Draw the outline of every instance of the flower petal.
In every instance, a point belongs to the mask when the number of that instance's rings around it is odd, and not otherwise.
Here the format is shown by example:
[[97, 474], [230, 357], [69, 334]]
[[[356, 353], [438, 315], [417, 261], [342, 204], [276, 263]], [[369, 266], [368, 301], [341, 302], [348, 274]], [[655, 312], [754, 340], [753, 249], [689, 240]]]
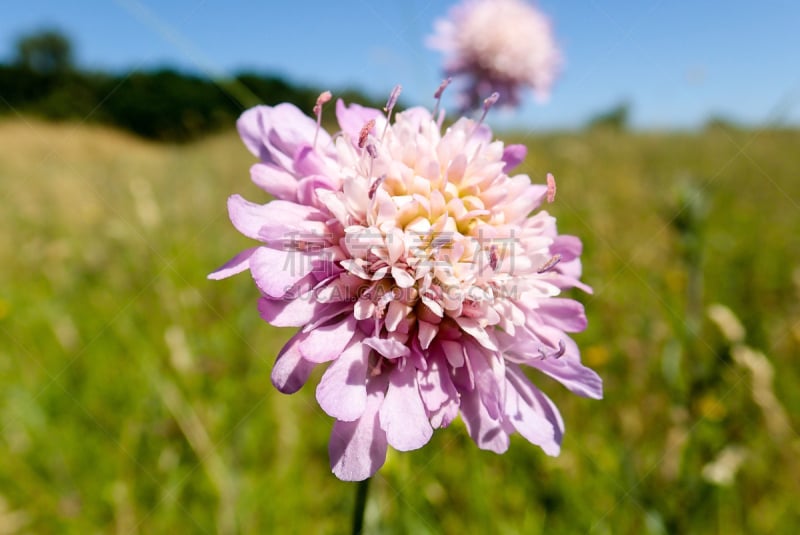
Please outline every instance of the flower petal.
[[276, 327], [299, 327], [305, 325], [320, 314], [328, 306], [317, 302], [313, 298], [313, 292], [308, 292], [293, 299], [274, 299], [263, 297], [258, 301], [258, 309], [262, 318], [270, 324]]
[[418, 338], [422, 349], [427, 350], [438, 332], [438, 328], [436, 324], [428, 322], [422, 320], [418, 320]]
[[587, 322], [583, 305], [575, 300], [562, 298], [548, 298], [540, 301], [536, 310], [540, 315], [543, 321], [549, 325], [566, 332], [579, 332], [585, 330]]
[[264, 145], [265, 131], [262, 118], [269, 108], [268, 106], [256, 106], [245, 111], [239, 118], [236, 123], [239, 134], [245, 145], [251, 153], [263, 160], [265, 160], [268, 154]]
[[547, 358], [540, 360], [531, 360], [527, 363], [558, 381], [572, 392], [580, 396], [596, 399], [602, 399], [603, 395], [602, 380], [596, 372], [584, 366], [579, 361], [565, 357], [560, 358]]
[[387, 379], [383, 374], [371, 379], [367, 385], [367, 399], [364, 412], [359, 419], [351, 422], [335, 421], [329, 444], [329, 452], [331, 469], [338, 478], [345, 481], [361, 481], [373, 475], [384, 464], [388, 445], [385, 433], [379, 423], [379, 410], [384, 401]]
[[219, 268], [207, 276], [208, 279], [217, 280], [223, 279], [247, 270], [250, 266], [250, 258], [258, 248], [254, 247], [245, 250], [239, 253]]
[[445, 359], [440, 354], [429, 359], [428, 364], [428, 369], [424, 371], [421, 370], [417, 371], [417, 382], [419, 385], [419, 392], [422, 397], [422, 401], [429, 412], [438, 411], [441, 407], [449, 402], [458, 400], [458, 393], [448, 372], [448, 368]]
[[287, 394], [293, 393], [300, 389], [308, 379], [312, 371], [316, 364], [308, 361], [303, 358], [299, 350], [300, 343], [305, 339], [307, 335], [303, 333], [296, 333], [282, 349], [278, 356], [271, 373], [271, 379], [274, 386], [280, 391]]
[[318, 209], [286, 201], [278, 200], [262, 205], [250, 202], [238, 195], [232, 195], [228, 200], [228, 206], [229, 216], [234, 226], [245, 236], [262, 241], [279, 240], [290, 238], [299, 234], [320, 237], [324, 237], [328, 234], [326, 226], [321, 220], [322, 216]]
[[364, 344], [370, 347], [386, 358], [391, 359], [410, 356], [410, 350], [407, 346], [392, 338], [369, 337], [364, 339]]
[[416, 369], [411, 365], [407, 363], [402, 367], [398, 366], [391, 372], [386, 397], [380, 410], [380, 426], [385, 430], [388, 443], [394, 448], [400, 451], [408, 451], [420, 448], [430, 440], [433, 430], [428, 419], [419, 391], [416, 376]]
[[520, 434], [530, 442], [541, 447], [548, 455], [555, 456], [559, 454], [563, 431], [560, 427], [560, 417], [556, 417], [553, 412], [554, 406], [542, 404], [540, 399], [543, 395], [528, 379], [517, 365], [508, 365], [506, 374], [507, 382], [505, 408], [506, 417]]
[[503, 172], [508, 173], [512, 171], [516, 167], [524, 160], [527, 154], [527, 146], [520, 144], [514, 144], [512, 145], [507, 145], [504, 149], [502, 159], [505, 163], [505, 167], [503, 168]]
[[296, 283], [311, 272], [313, 268], [311, 257], [303, 253], [296, 251], [277, 250], [267, 247], [259, 247], [250, 258], [250, 270], [258, 288], [269, 297], [279, 298], [284, 296], [294, 287]]
[[352, 315], [348, 315], [345, 319], [337, 322], [332, 322], [326, 325], [318, 327], [308, 332], [308, 337], [301, 343], [299, 348], [303, 357], [311, 362], [320, 363], [334, 360], [340, 356], [354, 335], [355, 331], [356, 320]]
[[379, 110], [365, 107], [355, 104], [345, 105], [343, 99], [338, 99], [336, 105], [336, 114], [338, 122], [343, 132], [350, 137], [351, 140], [357, 141], [361, 130], [367, 122], [373, 119], [377, 119], [383, 116]]
[[499, 419], [501, 414], [503, 397], [500, 382], [504, 382], [504, 376], [495, 370], [494, 362], [501, 359], [495, 354], [488, 354], [475, 344], [465, 344], [466, 354], [469, 364], [474, 376], [475, 388], [489, 416], [493, 419]]
[[366, 406], [367, 394], [366, 390], [369, 349], [359, 341], [355, 341], [329, 366], [323, 375], [316, 389], [316, 398], [320, 406], [328, 415], [342, 421], [353, 421], [362, 416]]
[[493, 451], [498, 454], [507, 451], [509, 444], [509, 437], [501, 422], [490, 417], [484, 405], [481, 401], [477, 389], [471, 390], [460, 390], [461, 402], [460, 407], [462, 418], [473, 441], [482, 449]]
[[454, 319], [461, 329], [466, 333], [470, 335], [479, 343], [484, 347], [495, 352], [498, 349], [494, 337], [474, 319], [464, 316], [460, 316]]
[[297, 181], [296, 177], [289, 173], [272, 165], [267, 164], [257, 163], [252, 166], [250, 170], [252, 182], [265, 191], [277, 199], [291, 200], [295, 200], [297, 189]]

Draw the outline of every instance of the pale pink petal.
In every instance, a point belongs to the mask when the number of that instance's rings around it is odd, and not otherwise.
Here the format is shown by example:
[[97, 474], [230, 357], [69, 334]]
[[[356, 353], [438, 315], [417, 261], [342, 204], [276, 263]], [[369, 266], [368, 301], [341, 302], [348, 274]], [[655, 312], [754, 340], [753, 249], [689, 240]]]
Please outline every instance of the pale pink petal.
[[273, 385], [282, 392], [288, 394], [294, 393], [304, 385], [316, 364], [305, 360], [298, 349], [299, 344], [305, 339], [307, 335], [303, 333], [297, 333], [282, 349], [272, 369], [271, 378]]
[[319, 152], [309, 145], [300, 148], [295, 155], [294, 166], [295, 173], [300, 176], [307, 176], [312, 175], [325, 176], [329, 171], [328, 166], [328, 162]]
[[318, 129], [315, 121], [294, 105], [289, 103], [284, 103], [274, 106], [269, 114], [265, 116], [265, 126], [280, 140], [275, 143], [284, 153], [294, 156], [300, 148], [306, 145], [312, 145], [315, 134], [318, 138], [318, 144], [324, 146], [330, 142], [330, 137], [325, 130]]
[[389, 303], [386, 313], [385, 322], [386, 329], [391, 332], [395, 331], [401, 322], [405, 319], [407, 314], [411, 312], [411, 308], [399, 301], [394, 300]]
[[549, 274], [548, 281], [557, 287], [562, 289], [577, 288], [589, 294], [593, 294], [593, 288], [570, 276], [562, 275], [558, 273]]
[[289, 173], [272, 165], [267, 164], [257, 163], [252, 166], [250, 170], [252, 182], [277, 199], [292, 200], [296, 199], [297, 183], [297, 178]]
[[279, 298], [287, 294], [297, 282], [312, 271], [313, 265], [310, 258], [304, 254], [297, 251], [290, 251], [278, 250], [267, 247], [259, 247], [250, 258], [250, 269], [256, 284], [263, 293], [270, 297]]
[[437, 410], [430, 413], [430, 421], [433, 428], [446, 428], [455, 420], [459, 412], [459, 405], [460, 401], [458, 396], [451, 398]]
[[417, 381], [419, 385], [419, 392], [422, 397], [422, 400], [429, 412], [433, 413], [449, 402], [456, 402], [457, 406], [458, 393], [448, 372], [448, 367], [446, 361], [440, 356], [429, 356], [428, 369], [424, 371], [420, 370], [417, 371]]
[[523, 175], [519, 175], [511, 178], [504, 211], [510, 221], [517, 222], [526, 218], [530, 213], [541, 205], [545, 198], [547, 193], [547, 188], [545, 185], [531, 184], [529, 176]]
[[418, 338], [422, 349], [427, 350], [438, 332], [438, 327], [434, 324], [422, 320], [418, 320]]
[[527, 146], [520, 144], [515, 144], [513, 145], [507, 145], [504, 149], [502, 159], [505, 163], [504, 172], [509, 173], [523, 161], [527, 154]]
[[392, 267], [391, 272], [394, 279], [399, 288], [409, 288], [414, 286], [415, 282], [414, 278], [404, 269], [399, 267]]
[[316, 302], [310, 292], [302, 294], [293, 299], [272, 299], [263, 297], [259, 300], [258, 309], [262, 318], [273, 326], [280, 327], [299, 327], [307, 324], [320, 314], [328, 305]]
[[464, 332], [472, 336], [482, 346], [490, 350], [495, 351], [498, 349], [494, 338], [486, 329], [481, 326], [477, 320], [463, 316], [455, 318], [455, 321]]
[[237, 121], [237, 129], [245, 145], [251, 153], [263, 160], [267, 154], [264, 145], [265, 134], [262, 115], [270, 108], [266, 106], [257, 106], [245, 111]]
[[489, 416], [494, 419], [499, 419], [502, 409], [502, 405], [503, 399], [501, 387], [501, 381], [505, 381], [505, 377], [498, 378], [489, 361], [498, 359], [494, 354], [489, 354], [473, 344], [465, 344], [466, 354], [469, 364], [474, 376], [475, 386], [481, 400], [486, 409]]
[[450, 365], [454, 368], [458, 368], [464, 365], [465, 358], [464, 353], [464, 348], [462, 344], [458, 342], [450, 340], [441, 340], [441, 347]]
[[538, 369], [558, 381], [572, 392], [580, 396], [596, 399], [602, 399], [603, 395], [602, 380], [597, 373], [574, 359], [563, 358], [547, 358], [540, 360], [530, 360], [528, 364]]
[[394, 359], [402, 357], [406, 357], [410, 355], [410, 348], [394, 339], [389, 339], [377, 337], [364, 338], [364, 343], [376, 351], [383, 356], [389, 359]]
[[387, 383], [386, 376], [377, 376], [369, 381], [367, 388], [367, 399], [364, 411], [360, 418], [352, 422], [335, 421], [329, 444], [329, 453], [331, 469], [338, 478], [345, 481], [361, 481], [375, 474], [385, 461], [388, 446], [385, 433], [379, 423], [379, 411], [384, 399]]
[[388, 443], [394, 448], [400, 451], [407, 451], [420, 448], [430, 440], [433, 430], [428, 419], [419, 391], [416, 378], [416, 369], [408, 364], [402, 368], [398, 367], [390, 372], [390, 379], [386, 397], [380, 410], [380, 426], [385, 430]]
[[538, 305], [537, 313], [541, 316], [543, 322], [545, 322], [549, 325], [566, 332], [579, 332], [584, 330], [587, 325], [587, 321], [583, 305], [575, 300], [560, 298], [550, 298], [541, 301]]
[[349, 136], [352, 140], [357, 141], [361, 130], [368, 121], [384, 116], [379, 110], [365, 107], [355, 104], [345, 105], [343, 101], [339, 99], [336, 104], [336, 114], [338, 122], [343, 132]]
[[311, 175], [305, 177], [298, 182], [297, 193], [297, 199], [299, 203], [309, 205], [316, 205], [318, 197], [318, 190], [322, 189], [327, 190], [332, 190], [334, 185], [330, 179], [321, 175]]
[[532, 443], [539, 446], [549, 455], [557, 456], [560, 450], [561, 430], [557, 434], [558, 424], [552, 413], [552, 407], [543, 406], [537, 394], [541, 394], [516, 365], [509, 365], [507, 372], [507, 383], [505, 405], [504, 409], [507, 418], [516, 430], [525, 438]]
[[488, 450], [498, 453], [504, 453], [509, 447], [509, 437], [501, 422], [490, 417], [476, 390], [461, 390], [461, 400], [460, 409], [462, 418], [472, 439], [481, 449]]
[[561, 263], [566, 263], [579, 258], [582, 252], [582, 243], [580, 239], [574, 236], [568, 235], [558, 235], [553, 238], [554, 240], [550, 248], [551, 254], [557, 254], [561, 256]]
[[299, 349], [304, 358], [312, 362], [319, 363], [330, 361], [339, 357], [354, 335], [356, 319], [350, 314], [344, 320], [332, 322], [326, 325], [318, 327], [308, 332], [308, 336], [300, 345]]
[[323, 216], [316, 208], [300, 205], [286, 201], [277, 200], [263, 205], [249, 202], [238, 195], [234, 195], [228, 198], [229, 215], [232, 223], [245, 236], [263, 241], [278, 240], [286, 240], [298, 235], [307, 235], [323, 237], [327, 234], [327, 228], [320, 220]]
[[[237, 128], [247, 148], [264, 163], [271, 163], [287, 170], [292, 168], [292, 159], [300, 147], [312, 144], [315, 133], [317, 129], [315, 121], [308, 117], [295, 106], [291, 104], [284, 103], [273, 107], [269, 106], [258, 106], [244, 112], [237, 122]], [[330, 143], [330, 136], [325, 132], [320, 130], [318, 142], [323, 146]]]
[[254, 247], [245, 250], [239, 253], [219, 268], [207, 276], [208, 279], [217, 280], [223, 279], [247, 270], [250, 266], [250, 258], [258, 248]]
[[353, 421], [362, 416], [366, 406], [367, 396], [366, 386], [369, 350], [359, 341], [355, 341], [329, 366], [323, 375], [316, 389], [316, 398], [320, 406], [328, 415], [342, 421]]

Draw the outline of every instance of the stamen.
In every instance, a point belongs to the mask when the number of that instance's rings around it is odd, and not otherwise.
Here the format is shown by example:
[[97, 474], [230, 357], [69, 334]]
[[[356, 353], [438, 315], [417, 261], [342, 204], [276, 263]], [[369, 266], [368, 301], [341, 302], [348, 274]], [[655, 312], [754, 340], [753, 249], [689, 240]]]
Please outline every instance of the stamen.
[[438, 113], [441, 101], [442, 96], [444, 91], [452, 81], [452, 77], [448, 77], [442, 81], [435, 93], [434, 97], [436, 100], [432, 115], [435, 119]]
[[313, 111], [316, 116], [317, 120], [317, 126], [313, 142], [313, 148], [316, 148], [316, 144], [318, 136], [319, 131], [321, 127], [322, 108], [324, 104], [330, 101], [332, 97], [332, 93], [329, 91], [324, 91], [319, 95], [313, 108]]
[[370, 157], [369, 172], [368, 176], [372, 176], [373, 174], [374, 162], [378, 155], [377, 149], [373, 143], [368, 143], [365, 148], [367, 152]]
[[[367, 218], [370, 225], [375, 224], [377, 217], [377, 212], [376, 208], [377, 204], [377, 191], [386, 178], [386, 174], [383, 174], [372, 182], [368, 191], [369, 207], [369, 211], [367, 214]], [[374, 161], [374, 157], [370, 164], [370, 176], [372, 176], [372, 166]], [[375, 149], [372, 145], [368, 145], [368, 149], [371, 146]]]
[[383, 132], [381, 136], [381, 140], [384, 138], [389, 126], [391, 119], [392, 112], [397, 102], [399, 96], [402, 90], [402, 85], [396, 85], [393, 89], [390, 95], [386, 105], [383, 109], [387, 113], [386, 124], [384, 128]]
[[376, 178], [370, 187], [368, 194], [369, 200], [373, 200], [375, 196], [378, 189], [385, 179], [387, 175], [383, 175]]
[[538, 275], [544, 273], [550, 270], [554, 267], [560, 262], [561, 258], [561, 254], [556, 254], [541, 266], [537, 271]]
[[476, 130], [483, 122], [487, 115], [489, 110], [498, 100], [500, 96], [498, 92], [494, 92], [488, 97], [484, 101], [483, 108], [483, 112], [481, 117], [476, 126]]
[[548, 173], [547, 176], [547, 203], [553, 203], [555, 199], [556, 191], [556, 183], [554, 178], [552, 174]]
[[387, 119], [389, 118], [395, 105], [402, 90], [402, 85], [398, 85], [393, 88], [384, 110], [387, 114]]
[[359, 135], [358, 146], [360, 148], [364, 148], [370, 132], [375, 126], [375, 119], [371, 119], [365, 123], [365, 124], [362, 128]]

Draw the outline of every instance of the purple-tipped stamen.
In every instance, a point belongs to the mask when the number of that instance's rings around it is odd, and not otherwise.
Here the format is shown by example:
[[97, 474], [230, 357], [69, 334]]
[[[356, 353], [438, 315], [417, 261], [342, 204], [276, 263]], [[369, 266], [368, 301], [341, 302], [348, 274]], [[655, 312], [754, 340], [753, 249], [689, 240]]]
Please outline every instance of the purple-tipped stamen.
[[453, 78], [449, 77], [442, 81], [438, 88], [434, 94], [434, 98], [436, 99], [436, 103], [433, 110], [432, 116], [435, 118], [437, 117], [443, 93], [450, 84]]
[[538, 274], [542, 274], [550, 270], [554, 267], [560, 262], [561, 258], [561, 254], [556, 254], [542, 265], [537, 271]]
[[490, 108], [497, 102], [500, 96], [498, 92], [494, 92], [488, 97], [484, 100], [483, 107], [483, 112], [481, 117], [478, 122], [477, 127], [481, 125], [486, 117]]
[[375, 119], [371, 119], [365, 123], [361, 130], [359, 134], [358, 147], [363, 149], [365, 147], [370, 131], [374, 128], [376, 123]]
[[394, 87], [384, 108], [384, 111], [387, 115], [386, 124], [384, 130], [382, 134], [381, 139], [384, 137], [389, 125], [391, 121], [391, 116], [400, 94], [402, 90], [402, 86], [398, 84]]
[[553, 174], [548, 173], [546, 178], [547, 182], [547, 190], [546, 197], [548, 203], [553, 203], [555, 199], [556, 191], [556, 184]]
[[318, 136], [319, 131], [321, 127], [322, 108], [325, 103], [329, 102], [332, 98], [332, 93], [329, 91], [324, 91], [319, 95], [313, 108], [313, 112], [316, 116], [317, 122], [317, 126], [313, 142], [313, 148], [316, 148], [316, 144]]
[[374, 199], [378, 189], [385, 179], [387, 175], [383, 175], [376, 178], [371, 185], [368, 193], [368, 197], [371, 201]]

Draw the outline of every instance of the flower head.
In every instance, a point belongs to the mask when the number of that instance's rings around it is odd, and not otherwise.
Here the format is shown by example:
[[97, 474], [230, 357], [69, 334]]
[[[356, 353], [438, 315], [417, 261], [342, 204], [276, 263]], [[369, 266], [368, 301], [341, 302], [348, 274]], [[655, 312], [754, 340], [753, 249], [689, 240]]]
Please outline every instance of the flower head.
[[602, 397], [601, 378], [580, 363], [578, 348], [566, 333], [583, 330], [587, 321], [580, 303], [557, 296], [563, 288], [588, 288], [579, 281], [581, 244], [578, 238], [557, 234], [555, 219], [542, 209], [529, 217], [554, 191], [554, 185], [533, 185], [527, 175], [508, 175], [525, 156], [525, 147], [493, 141], [489, 127], [464, 117], [445, 130], [425, 108], [411, 108], [391, 118], [395, 93], [384, 111], [336, 102], [340, 132], [332, 137], [293, 105], [261, 106], [245, 111], [237, 125], [246, 146], [261, 160], [251, 168], [252, 180], [276, 200], [256, 205], [235, 194], [228, 201], [230, 220], [241, 233], [261, 243], [237, 255], [209, 277], [217, 280], [249, 269], [260, 292], [259, 312], [271, 325], [301, 328], [279, 353], [272, 374], [273, 384], [287, 394], [302, 388], [316, 365], [329, 363], [315, 391], [320, 407], [336, 420], [329, 446], [332, 470], [342, 480], [361, 480], [374, 474], [384, 462], [388, 446], [404, 451], [426, 445], [435, 428], [445, 427], [460, 414], [477, 446], [500, 453], [508, 448], [510, 434], [517, 432], [552, 456], [559, 452], [564, 426], [556, 406], [523, 374], [522, 365], [539, 369], [581, 396]]
[[465, 76], [467, 85], [461, 97], [464, 110], [477, 108], [483, 98], [495, 91], [499, 93], [501, 104], [515, 106], [519, 104], [521, 89], [530, 87], [540, 101], [546, 99], [562, 64], [562, 58], [554, 39], [549, 21], [541, 12], [523, 0], [466, 0], [450, 10], [449, 18], [436, 21], [434, 34], [429, 39], [429, 46], [445, 53], [444, 69], [448, 76]]

